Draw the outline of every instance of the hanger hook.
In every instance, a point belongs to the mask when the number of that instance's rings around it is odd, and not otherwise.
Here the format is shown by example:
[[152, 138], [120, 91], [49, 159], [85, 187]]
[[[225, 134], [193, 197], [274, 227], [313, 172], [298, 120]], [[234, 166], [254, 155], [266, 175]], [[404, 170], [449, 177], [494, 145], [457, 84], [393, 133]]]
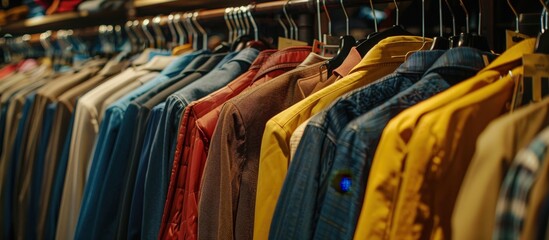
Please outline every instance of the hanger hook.
[[449, 0], [444, 0], [452, 17], [452, 30], [453, 36], [456, 36], [456, 19], [452, 8], [448, 1]]
[[478, 30], [478, 36], [481, 36], [482, 30], [482, 4], [481, 0], [478, 0], [479, 7], [478, 14], [478, 27], [477, 32]]
[[248, 5], [246, 8], [246, 12], [250, 19], [254, 32], [254, 38], [257, 42], [259, 39], [258, 32], [258, 28], [256, 23], [251, 12], [251, 7]]
[[238, 31], [238, 27], [233, 15], [234, 9], [233, 7], [229, 7], [227, 15], [228, 19], [232, 26], [232, 33], [230, 38], [232, 39], [231, 43], [232, 42], [237, 38]]
[[198, 11], [197, 11], [193, 13], [192, 20], [193, 21], [200, 32], [201, 34], [202, 32], [203, 40], [203, 48], [204, 50], [208, 48], [208, 43], [207, 45], [208, 40], [208, 36], [206, 31], [205, 30], [200, 24], [197, 20], [198, 15], [199, 15]]
[[469, 14], [467, 9], [463, 1], [464, 0], [459, 0], [461, 6], [465, 14], [466, 22], [466, 33], [469, 33], [470, 32], [469, 27]]
[[164, 34], [161, 29], [160, 26], [162, 19], [159, 15], [155, 17], [154, 17], [152, 21], [152, 23], [153, 29], [157, 38], [156, 40], [157, 40], [158, 47], [164, 48], [166, 40]]
[[144, 21], [143, 19], [141, 26], [145, 34], [149, 41], [149, 47], [154, 48], [155, 46], [154, 39], [152, 35], [149, 31], [148, 28], [148, 24], [149, 26], [150, 21], [149, 19], [145, 19]]
[[[549, 9], [545, 2], [542, 0], [540, 0], [540, 2], [542, 5], [547, 15], [548, 12], [549, 14]], [[542, 32], [546, 31], [544, 30], [546, 29], [542, 29]]]
[[241, 7], [238, 7], [238, 11], [237, 12], [238, 18], [241, 23], [242, 29], [242, 33], [240, 34], [245, 35], [247, 32], [247, 30], [249, 23], [246, 22], [246, 20], [243, 15], [243, 11]]
[[[342, 8], [343, 13], [344, 13], [346, 24], [346, 35], [350, 35], [349, 27], [350, 27], [348, 14], [347, 13], [345, 7], [343, 3], [343, 0], [340, 0], [340, 4]], [[395, 1], [396, 3], [396, 0]], [[398, 17], [397, 18], [398, 20]]]
[[228, 18], [228, 14], [231, 10], [233, 8], [226, 8], [224, 14], [224, 19], [227, 26], [228, 32], [228, 42], [232, 42], [232, 26]]
[[318, 33], [318, 40], [321, 41], [322, 41], [322, 28], [321, 23], [320, 6], [320, 0], [316, 0], [317, 10], [316, 12], [317, 14]]
[[371, 0], [368, 2], [370, 3], [370, 7], [372, 12], [372, 14], [374, 21], [374, 28], [375, 32], [378, 32], [378, 25], [375, 11], [373, 3], [373, 1]]
[[235, 39], [242, 35], [242, 26], [240, 20], [239, 22], [238, 11], [238, 7], [234, 7], [236, 8], [233, 8], [233, 13], [232, 11], [233, 16], [233, 20], [235, 21], [237, 27], [236, 36], [235, 34]]
[[250, 29], [250, 25], [249, 20], [245, 12], [245, 8], [244, 6], [240, 6], [239, 9], [239, 14], [241, 19], [243, 23], [244, 28], [243, 31], [244, 34], [249, 34]]
[[424, 45], [426, 41], [425, 40], [425, 0], [422, 0], [422, 39]]
[[287, 5], [289, 4], [289, 0], [283, 5], [283, 12], [287, 21], [288, 21], [289, 26], [290, 30], [290, 33], [289, 38], [291, 39], [295, 39], [294, 36], [294, 27], [291, 22], [289, 15], [287, 12]]
[[281, 18], [279, 14], [278, 16], [277, 14], [276, 19], [282, 27], [284, 31], [284, 37], [287, 38], [288, 38], [288, 30]]
[[170, 48], [177, 44], [178, 40], [178, 36], [177, 31], [175, 28], [174, 20], [174, 16], [173, 14], [169, 14], [168, 17], [168, 22], [167, 20], [169, 30], [171, 35], [171, 39]]
[[132, 28], [136, 34], [138, 43], [139, 43], [140, 50], [146, 48], [148, 44], [148, 40], [146, 35], [140, 30], [139, 26], [139, 22], [138, 20], [134, 20], [132, 24]]
[[188, 28], [191, 30], [192, 34], [193, 49], [197, 50], [198, 48], [198, 33], [195, 28], [192, 22], [193, 13], [185, 13], [184, 15]]
[[[439, 0], [439, 36], [442, 37], [443, 37], [443, 24], [442, 7], [442, 0]], [[396, 0], [395, 0], [395, 4], [396, 4]]]
[[323, 5], [324, 11], [328, 21], [328, 36], [332, 36], [332, 29], [331, 18], [329, 14], [328, 10], [326, 6], [326, 0], [323, 0]]
[[396, 0], [393, 0], [394, 2], [396, 14], [396, 24], [398, 27], [399, 23], [399, 8], [398, 4]]
[[[291, 14], [290, 15], [290, 24], [293, 26], [295, 39], [298, 40], [298, 27], [293, 18]], [[292, 4], [291, 3], [291, 0], [288, 0], [288, 5]]]

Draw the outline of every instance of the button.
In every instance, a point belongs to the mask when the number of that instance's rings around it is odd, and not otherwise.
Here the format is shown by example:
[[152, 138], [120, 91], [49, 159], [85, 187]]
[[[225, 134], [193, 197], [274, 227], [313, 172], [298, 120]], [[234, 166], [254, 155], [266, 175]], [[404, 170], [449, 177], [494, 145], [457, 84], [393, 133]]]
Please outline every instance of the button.
[[352, 183], [352, 176], [350, 172], [351, 171], [341, 171], [337, 173], [333, 179], [332, 183], [332, 187], [338, 192], [343, 193], [347, 193], [351, 191]]

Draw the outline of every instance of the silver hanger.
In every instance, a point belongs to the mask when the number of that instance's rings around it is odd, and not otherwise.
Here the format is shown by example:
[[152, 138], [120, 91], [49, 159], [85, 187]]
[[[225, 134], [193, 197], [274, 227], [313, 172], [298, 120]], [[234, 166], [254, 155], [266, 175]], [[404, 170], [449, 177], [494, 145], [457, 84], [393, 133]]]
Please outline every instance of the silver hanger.
[[258, 32], [258, 28], [253, 16], [250, 9], [252, 7], [248, 6], [246, 8], [246, 12], [250, 20], [254, 33], [254, 40], [257, 41], [259, 40]]
[[370, 7], [372, 12], [372, 14], [374, 21], [374, 28], [375, 32], [378, 32], [378, 24], [376, 15], [375, 10], [373, 3], [373, 1], [371, 0], [368, 2], [370, 3]]
[[228, 41], [230, 44], [233, 40], [232, 38], [233, 32], [233, 28], [228, 16], [228, 15], [232, 8], [226, 8], [224, 14], [224, 19], [227, 26], [228, 32]]
[[461, 6], [465, 14], [466, 22], [466, 33], [470, 33], [469, 26], [469, 14], [467, 9], [463, 1], [464, 0], [459, 0]]
[[[343, 2], [343, 0], [340, 0], [340, 4], [342, 8], [343, 13], [344, 13], [346, 25], [346, 35], [350, 35], [350, 29], [349, 31], [350, 27], [349, 18], [344, 5]], [[397, 11], [397, 17], [398, 15], [398, 9]], [[398, 16], [397, 18], [397, 23], [398, 21]]]
[[166, 48], [166, 39], [163, 32], [162, 31], [161, 27], [160, 29], [161, 17], [159, 16], [157, 16], [153, 18], [152, 23], [153, 30], [155, 34], [157, 47], [162, 48]]
[[208, 35], [207, 33], [204, 29], [199, 23], [197, 20], [198, 15], [199, 15], [198, 11], [197, 11], [192, 14], [192, 21], [196, 26], [198, 30], [202, 35], [203, 39], [203, 44], [202, 49], [204, 49], [204, 50], [208, 49]]
[[168, 17], [168, 22], [167, 20], [169, 30], [170, 32], [171, 38], [169, 46], [170, 49], [177, 44], [178, 40], [178, 34], [175, 28], [174, 22], [174, 16], [173, 14], [169, 14]]
[[452, 33], [453, 35], [451, 36], [456, 36], [456, 18], [455, 16], [452, 8], [448, 1], [449, 0], [444, 0], [448, 8], [452, 18]]
[[330, 15], [328, 10], [326, 6], [326, 0], [323, 0], [323, 4], [324, 12], [328, 21], [328, 34], [326, 35], [331, 36], [332, 36], [332, 24]]

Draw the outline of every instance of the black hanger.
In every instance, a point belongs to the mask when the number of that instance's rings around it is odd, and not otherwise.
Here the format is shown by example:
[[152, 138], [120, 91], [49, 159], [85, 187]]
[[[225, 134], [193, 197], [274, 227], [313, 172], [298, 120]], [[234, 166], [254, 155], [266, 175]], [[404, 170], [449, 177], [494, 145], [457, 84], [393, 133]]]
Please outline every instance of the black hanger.
[[[549, 35], [545, 29], [542, 29], [540, 33], [537, 38], [536, 42], [535, 51], [537, 53], [549, 54]], [[540, 0], [541, 3], [545, 11], [547, 11], [549, 14], [549, 10], [547, 6], [543, 0]], [[543, 14], [541, 14], [542, 16], [543, 18]]]
[[435, 37], [431, 46], [431, 50], [446, 50], [450, 48], [450, 40], [440, 36], [439, 37]]
[[415, 35], [407, 31], [400, 26], [394, 26], [391, 28], [383, 31], [367, 39], [361, 43], [357, 46], [357, 49], [361, 56], [364, 57], [368, 51], [372, 48], [382, 40], [392, 36], [411, 36]]
[[399, 11], [398, 4], [394, 0], [396, 11], [396, 25], [388, 29], [381, 32], [377, 32], [377, 20], [375, 14], [375, 10], [373, 6], [373, 1], [370, 0], [370, 8], [372, 9], [372, 13], [374, 20], [375, 29], [374, 33], [370, 34], [366, 40], [358, 44], [357, 50], [363, 58], [368, 51], [372, 48], [382, 40], [392, 36], [412, 36], [415, 35], [405, 30], [399, 23]]
[[326, 65], [328, 73], [328, 76], [331, 76], [331, 72], [341, 65], [349, 54], [351, 50], [355, 45], [356, 41], [352, 36], [348, 35], [346, 36], [341, 36], [340, 41], [339, 50], [336, 56], [335, 56], [331, 59], [327, 61]]
[[337, 55], [330, 59], [326, 64], [328, 76], [331, 76], [332, 71], [339, 67], [342, 64], [349, 54], [352, 48], [356, 45], [356, 41], [354, 37], [349, 34], [349, 19], [343, 4], [343, 0], [339, 0], [346, 19], [346, 35], [341, 37], [339, 44], [339, 49]]
[[487, 38], [483, 36], [476, 35], [469, 33], [461, 33], [460, 36], [458, 44], [459, 47], [470, 47], [478, 49], [484, 51], [490, 51], [490, 47], [489, 47]]
[[449, 49], [449, 47], [450, 41], [446, 38], [443, 37], [443, 28], [442, 9], [442, 0], [439, 0], [439, 32], [440, 36], [435, 37], [431, 46], [431, 50], [445, 50]]
[[[477, 35], [470, 33], [469, 28], [469, 17], [468, 12], [462, 0], [459, 1], [465, 13], [466, 19], [466, 31], [465, 33], [461, 33], [459, 38], [458, 45], [460, 47], [469, 47], [476, 48], [483, 51], [490, 51], [490, 49], [487, 38], [483, 36], [480, 35], [481, 28], [480, 23], [479, 21], [479, 25], [478, 28], [479, 34]], [[481, 5], [479, 0], [479, 16], [480, 18], [481, 10]]]
[[537, 53], [549, 54], [549, 34], [547, 34], [547, 31], [543, 31], [545, 32], [539, 34], [537, 38], [535, 50], [536, 54]]

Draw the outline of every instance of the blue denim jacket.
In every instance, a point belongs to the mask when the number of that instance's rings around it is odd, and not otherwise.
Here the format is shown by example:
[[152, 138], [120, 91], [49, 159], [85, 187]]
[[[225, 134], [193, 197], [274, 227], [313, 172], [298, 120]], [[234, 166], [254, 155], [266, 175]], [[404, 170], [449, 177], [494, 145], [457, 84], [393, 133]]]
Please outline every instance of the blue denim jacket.
[[393, 73], [371, 84], [356, 90], [340, 98], [324, 111], [314, 116], [308, 124], [292, 161], [289, 167], [283, 187], [277, 203], [270, 230], [270, 238], [277, 239], [312, 239], [318, 219], [318, 215], [328, 183], [328, 172], [333, 163], [336, 147], [336, 141], [340, 131], [352, 120], [382, 104], [395, 95], [409, 87], [420, 78], [444, 51], [422, 51], [414, 54]]
[[395, 96], [385, 103], [350, 122], [339, 134], [337, 140], [337, 148], [332, 168], [328, 172], [329, 180], [332, 184], [325, 189], [326, 193], [323, 199], [319, 217], [314, 236], [320, 238], [327, 238], [336, 237], [342, 239], [352, 239], [361, 209], [370, 169], [375, 152], [384, 128], [390, 120], [400, 112], [432, 96], [447, 89], [456, 83], [473, 76], [485, 66], [483, 52], [470, 48], [456, 48], [448, 51], [438, 59], [417, 83]]
[[[93, 234], [98, 233], [95, 224], [98, 220], [102, 222], [108, 222], [113, 219], [116, 214], [116, 204], [114, 212], [107, 209], [98, 208], [100, 199], [103, 193], [103, 186], [107, 180], [109, 164], [112, 162], [112, 155], [116, 145], [116, 141], [122, 122], [125, 112], [132, 100], [144, 94], [162, 84], [168, 82], [183, 70], [196, 58], [205, 52], [199, 51], [179, 57], [175, 60], [167, 67], [154, 79], [139, 87], [115, 102], [106, 109], [104, 117], [100, 125], [99, 131], [91, 164], [90, 173], [86, 185], [78, 222], [75, 234], [75, 238], [81, 239], [86, 238], [93, 238]], [[100, 230], [104, 234], [115, 234], [108, 228]], [[120, 190], [116, 187], [117, 182], [109, 182], [108, 184], [114, 189]], [[108, 219], [100, 218], [102, 213], [109, 215]], [[109, 193], [104, 193], [108, 196], [113, 196]], [[114, 205], [112, 201], [109, 205]], [[118, 161], [122, 159], [114, 159]]]

